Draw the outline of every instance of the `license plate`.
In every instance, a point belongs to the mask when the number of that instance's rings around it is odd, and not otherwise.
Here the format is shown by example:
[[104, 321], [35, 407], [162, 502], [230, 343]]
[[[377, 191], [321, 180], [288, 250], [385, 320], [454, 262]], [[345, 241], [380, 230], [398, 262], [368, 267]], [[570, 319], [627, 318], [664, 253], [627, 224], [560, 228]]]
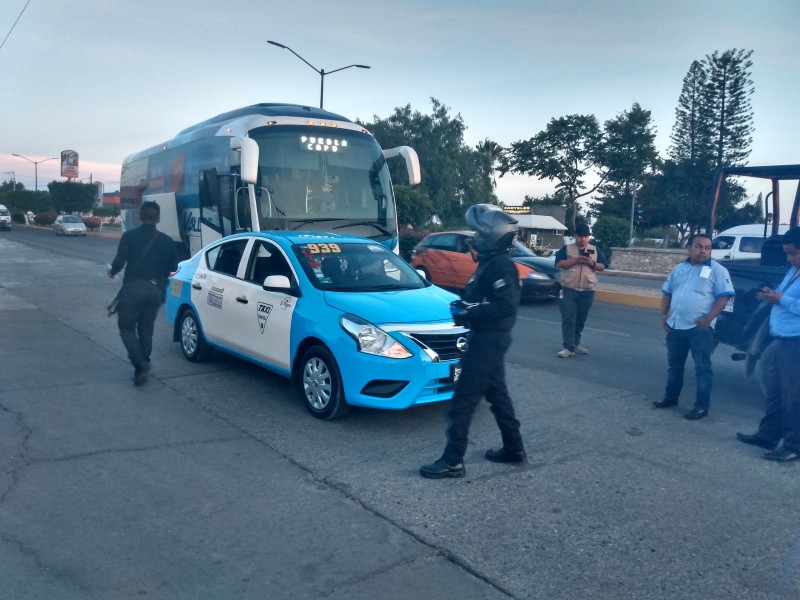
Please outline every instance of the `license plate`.
[[461, 368], [462, 370], [461, 364], [453, 364], [450, 368], [450, 378], [454, 386], [459, 381], [461, 374]]
[[731, 298], [726, 304], [723, 308], [723, 312], [733, 312], [734, 310], [734, 298]]

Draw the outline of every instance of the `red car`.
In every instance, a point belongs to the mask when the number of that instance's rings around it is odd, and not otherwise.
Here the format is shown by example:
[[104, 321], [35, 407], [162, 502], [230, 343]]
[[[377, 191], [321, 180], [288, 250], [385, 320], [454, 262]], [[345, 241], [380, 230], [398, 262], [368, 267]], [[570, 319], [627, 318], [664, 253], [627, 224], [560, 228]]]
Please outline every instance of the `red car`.
[[[414, 249], [411, 258], [411, 265], [423, 273], [428, 280], [441, 287], [459, 292], [464, 290], [469, 279], [478, 267], [470, 255], [468, 241], [474, 234], [470, 231], [451, 231], [428, 234]], [[519, 273], [522, 301], [557, 299], [560, 289], [559, 276], [560, 270], [556, 268], [552, 259], [540, 257], [517, 241], [511, 251], [511, 258], [515, 262]]]

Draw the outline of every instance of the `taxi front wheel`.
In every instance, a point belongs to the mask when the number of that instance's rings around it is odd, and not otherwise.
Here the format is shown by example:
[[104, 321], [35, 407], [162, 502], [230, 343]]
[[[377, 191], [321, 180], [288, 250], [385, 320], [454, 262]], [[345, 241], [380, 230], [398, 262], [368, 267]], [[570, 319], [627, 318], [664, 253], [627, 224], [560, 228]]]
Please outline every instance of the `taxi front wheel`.
[[180, 339], [181, 349], [184, 355], [189, 361], [196, 362], [201, 362], [209, 359], [214, 349], [205, 341], [195, 312], [191, 309], [187, 309], [181, 314], [180, 323]]
[[312, 346], [304, 355], [302, 359], [301, 381], [300, 392], [307, 408], [314, 416], [323, 420], [332, 420], [344, 416], [348, 409], [343, 392], [340, 373], [335, 360], [329, 351], [324, 346]]

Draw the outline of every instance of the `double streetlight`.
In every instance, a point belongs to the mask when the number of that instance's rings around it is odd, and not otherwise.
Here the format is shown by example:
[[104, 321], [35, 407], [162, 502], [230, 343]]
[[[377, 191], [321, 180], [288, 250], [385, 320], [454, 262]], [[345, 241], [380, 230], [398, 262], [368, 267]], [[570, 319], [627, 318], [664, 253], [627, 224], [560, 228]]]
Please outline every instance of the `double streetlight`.
[[38, 191], [38, 164], [51, 160], [58, 160], [58, 157], [54, 157], [48, 158], [38, 161], [34, 161], [24, 156], [17, 154], [11, 154], [17, 157], [22, 158], [27, 161], [34, 164], [35, 168], [35, 191]]
[[312, 65], [306, 60], [289, 47], [274, 41], [267, 40], [268, 43], [277, 47], [288, 50], [296, 56], [321, 76], [320, 99], [320, 108], [323, 109], [324, 77], [327, 75], [353, 67], [365, 69], [372, 68], [366, 65], [354, 64], [339, 68], [327, 72], [323, 69], [318, 69]]

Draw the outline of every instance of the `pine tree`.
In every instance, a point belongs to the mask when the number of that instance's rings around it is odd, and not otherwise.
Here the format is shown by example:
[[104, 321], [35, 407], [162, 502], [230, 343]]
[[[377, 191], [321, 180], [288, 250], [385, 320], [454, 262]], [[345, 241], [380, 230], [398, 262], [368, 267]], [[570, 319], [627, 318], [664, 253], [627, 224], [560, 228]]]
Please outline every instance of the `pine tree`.
[[714, 138], [714, 154], [715, 166], [744, 166], [752, 145], [753, 113], [750, 101], [754, 88], [750, 73], [752, 51], [732, 49], [722, 53], [716, 52], [706, 56], [705, 62], [708, 75], [706, 86], [706, 98], [710, 105]]
[[686, 76], [683, 80], [683, 86], [678, 101], [678, 106], [676, 110], [676, 120], [672, 130], [671, 139], [672, 144], [669, 150], [669, 156], [676, 163], [698, 164], [708, 161], [712, 153], [713, 142], [711, 108], [708, 98], [708, 75], [706, 66], [698, 61], [693, 61]]

